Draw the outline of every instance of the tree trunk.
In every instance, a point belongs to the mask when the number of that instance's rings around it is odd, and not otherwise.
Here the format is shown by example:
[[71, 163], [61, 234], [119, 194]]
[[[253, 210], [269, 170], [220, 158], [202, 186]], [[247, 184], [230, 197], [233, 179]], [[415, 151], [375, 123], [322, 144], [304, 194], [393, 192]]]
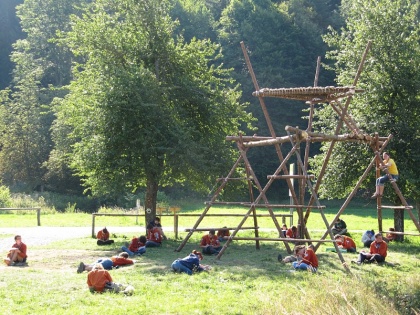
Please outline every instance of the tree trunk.
[[[395, 209], [394, 212], [394, 227], [396, 231], [404, 232], [404, 214], [405, 210], [403, 209]], [[404, 235], [397, 235], [396, 240], [397, 241], [403, 241], [404, 239]]]
[[148, 176], [147, 181], [146, 187], [145, 204], [145, 222], [146, 228], [148, 223], [148, 222], [152, 221], [156, 216], [156, 204], [157, 200], [158, 184], [155, 177], [153, 176]]

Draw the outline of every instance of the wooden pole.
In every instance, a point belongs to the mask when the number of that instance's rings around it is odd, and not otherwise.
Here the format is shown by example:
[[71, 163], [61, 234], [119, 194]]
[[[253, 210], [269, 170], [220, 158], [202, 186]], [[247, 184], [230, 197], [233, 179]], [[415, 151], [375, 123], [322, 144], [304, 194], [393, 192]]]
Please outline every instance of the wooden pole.
[[40, 226], [41, 226], [40, 218], [41, 212], [41, 208], [38, 208], [37, 211], [37, 225]]
[[[224, 180], [217, 189], [214, 194], [210, 201], [205, 208], [203, 212], [198, 219], [194, 225], [192, 229], [187, 235], [175, 251], [180, 252], [185, 245], [189, 239], [192, 235], [194, 231], [199, 225], [207, 213], [210, 208], [212, 204], [217, 198], [220, 193], [226, 185], [228, 181]], [[243, 158], [241, 154], [236, 161], [229, 172], [227, 177], [230, 178], [233, 174], [236, 169]]]
[[[319, 189], [322, 179], [325, 174], [329, 160], [331, 156], [333, 149], [335, 145], [335, 141], [332, 141], [325, 156], [323, 164], [315, 186], [314, 191], [317, 193]], [[363, 69], [364, 63], [367, 57], [368, 52], [373, 42], [369, 40], [364, 52], [356, 74], [353, 81], [353, 86], [356, 87], [361, 74]], [[340, 118], [335, 131], [335, 135], [338, 135], [343, 125], [344, 116], [348, 109], [350, 102], [352, 98], [352, 95], [349, 95], [346, 101], [345, 105], [343, 109], [343, 114]], [[308, 208], [305, 215], [305, 223], [308, 220], [311, 210], [312, 209]], [[315, 200], [315, 196], [311, 196], [310, 200], [308, 205], [312, 205]]]
[[[256, 91], [260, 89], [254, 72], [247, 52], [243, 41], [240, 42], [241, 47], [248, 69]], [[272, 138], [277, 138], [269, 115], [263, 97], [259, 96], [258, 98], [269, 130]], [[286, 179], [287, 184], [289, 189], [292, 193], [292, 197], [295, 204], [298, 204], [298, 200], [296, 195], [293, 189], [292, 184], [290, 179]], [[276, 152], [281, 164], [283, 161], [283, 155], [279, 144], [274, 144]], [[285, 175], [288, 175], [288, 170], [286, 165], [283, 165], [283, 171]]]
[[95, 213], [92, 213], [92, 238], [95, 238]]
[[178, 215], [175, 211], [174, 213], [174, 227], [175, 239], [178, 239]]
[[[382, 206], [381, 208], [382, 202], [382, 198], [377, 198], [377, 210], [378, 230], [381, 231], [383, 230], [382, 222], [383, 224], [382, 217]], [[375, 172], [375, 176], [376, 180], [380, 177], [380, 162], [381, 164], [380, 158], [376, 157], [376, 161], [375, 166], [376, 164]], [[380, 150], [378, 141], [375, 141], [375, 150], [376, 152]], [[378, 137], [378, 133], [375, 133], [375, 140], [377, 140], [379, 136]], [[375, 183], [375, 193], [376, 191], [376, 182]]]

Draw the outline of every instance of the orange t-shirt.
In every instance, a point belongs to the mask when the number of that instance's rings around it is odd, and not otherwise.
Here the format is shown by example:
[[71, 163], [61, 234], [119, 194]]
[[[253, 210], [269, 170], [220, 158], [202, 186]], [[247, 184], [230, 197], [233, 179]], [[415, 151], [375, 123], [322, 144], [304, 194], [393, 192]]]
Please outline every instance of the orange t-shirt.
[[113, 266], [118, 266], [129, 265], [134, 263], [133, 260], [122, 257], [117, 256], [113, 256], [112, 258], [111, 256], [112, 263], [113, 261]]
[[379, 242], [374, 241], [374, 242], [371, 243], [370, 248], [370, 253], [373, 254], [378, 254], [384, 257], [388, 256], [387, 255], [387, 247], [388, 247], [385, 241]]
[[97, 234], [97, 239], [99, 240], [101, 240], [105, 241], [109, 239], [109, 232], [105, 233], [102, 231], [104, 230], [100, 230]]
[[349, 237], [345, 236], [343, 236], [343, 241], [342, 243], [338, 241], [337, 240], [337, 245], [341, 245], [344, 249], [348, 249], [352, 248], [356, 249], [356, 245], [354, 241]]
[[[17, 243], [16, 243], [12, 245], [12, 248], [16, 248], [21, 252], [17, 254], [19, 255], [18, 256], [22, 258], [26, 258], [27, 256], [26, 252], [27, 250], [27, 246], [25, 244], [21, 242], [19, 246]], [[8, 257], [11, 257], [11, 252], [9, 251]]]
[[148, 230], [148, 236], [147, 240], [159, 243], [163, 242], [162, 241], [162, 236], [158, 227], [154, 227], [154, 228]]
[[94, 287], [95, 291], [102, 292], [107, 282], [112, 282], [112, 278], [109, 273], [108, 271], [100, 269], [96, 269], [91, 271], [88, 273], [87, 283], [89, 287]]
[[310, 265], [315, 268], [318, 268], [318, 261], [317, 257], [315, 253], [312, 249], [308, 248], [305, 253], [302, 259], [303, 262]]

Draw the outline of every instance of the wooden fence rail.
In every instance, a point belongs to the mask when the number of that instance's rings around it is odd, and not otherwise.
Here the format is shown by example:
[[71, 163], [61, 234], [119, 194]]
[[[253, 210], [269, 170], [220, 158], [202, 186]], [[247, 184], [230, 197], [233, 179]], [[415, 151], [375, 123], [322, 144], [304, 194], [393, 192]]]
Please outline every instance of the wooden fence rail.
[[[179, 217], [187, 217], [194, 216], [198, 217], [202, 214], [182, 213], [176, 213], [172, 214], [163, 214], [159, 215], [160, 217], [165, 216], [173, 216], [174, 220], [174, 229], [175, 239], [179, 238], [178, 237]], [[97, 216], [125, 216], [144, 217], [146, 214], [126, 214], [104, 213], [92, 213], [92, 238], [96, 238], [95, 229], [95, 220]], [[206, 216], [228, 217], [244, 217], [244, 214], [235, 214], [229, 213], [231, 214], [206, 214]], [[275, 217], [281, 217], [284, 224], [285, 222], [285, 218], [293, 216], [290, 214], [275, 214]], [[257, 217], [271, 217], [271, 214], [256, 214]]]
[[40, 218], [41, 212], [41, 207], [33, 207], [31, 208], [0, 208], [0, 211], [12, 211], [10, 210], [16, 211], [14, 210], [19, 211], [36, 210], [37, 212], [37, 226], [41, 226]]

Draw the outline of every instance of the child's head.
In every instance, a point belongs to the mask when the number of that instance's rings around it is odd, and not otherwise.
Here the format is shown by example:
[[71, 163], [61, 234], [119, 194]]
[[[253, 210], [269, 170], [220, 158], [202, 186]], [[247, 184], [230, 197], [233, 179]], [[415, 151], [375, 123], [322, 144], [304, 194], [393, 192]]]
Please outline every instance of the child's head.
[[193, 249], [192, 254], [196, 255], [199, 259], [200, 260], [204, 259], [203, 258], [203, 255], [201, 254], [202, 253], [196, 250], [194, 250]]
[[129, 256], [127, 252], [122, 252], [118, 255], [121, 257], [128, 259]]
[[297, 256], [303, 256], [304, 252], [305, 254], [306, 246], [304, 245], [299, 245], [295, 246], [294, 250], [294, 254]]
[[144, 244], [148, 241], [147, 240], [146, 236], [143, 235], [139, 237], [139, 241]]
[[100, 263], [95, 263], [92, 268], [92, 270], [104, 270], [103, 265]]
[[209, 232], [210, 235], [213, 236], [215, 235], [215, 230], [214, 229], [210, 229]]
[[292, 226], [291, 228], [293, 232], [296, 232], [297, 231], [297, 227], [296, 226]]
[[334, 239], [339, 241], [343, 241], [344, 237], [342, 235], [338, 234], [337, 233], [334, 237]]
[[283, 224], [282, 227], [283, 230], [287, 230], [287, 225], [285, 224]]

